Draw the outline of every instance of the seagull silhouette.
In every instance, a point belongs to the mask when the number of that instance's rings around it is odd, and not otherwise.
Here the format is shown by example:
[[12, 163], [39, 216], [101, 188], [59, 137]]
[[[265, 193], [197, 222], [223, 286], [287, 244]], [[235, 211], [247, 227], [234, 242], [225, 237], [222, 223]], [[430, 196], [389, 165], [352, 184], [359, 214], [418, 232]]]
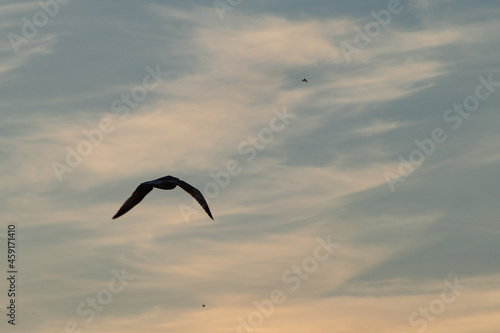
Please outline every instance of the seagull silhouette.
[[168, 175], [169, 176], [162, 177], [155, 180], [148, 181], [141, 183], [113, 217], [114, 220], [126, 213], [143, 200], [146, 195], [155, 188], [166, 190], [170, 190], [178, 186], [185, 190], [188, 193], [200, 204], [213, 221], [213, 218], [208, 205], [202, 194], [199, 190], [187, 183], [175, 177]]
[[306, 78], [305, 77], [302, 81], [302, 82], [306, 82], [307, 83], [308, 82]]

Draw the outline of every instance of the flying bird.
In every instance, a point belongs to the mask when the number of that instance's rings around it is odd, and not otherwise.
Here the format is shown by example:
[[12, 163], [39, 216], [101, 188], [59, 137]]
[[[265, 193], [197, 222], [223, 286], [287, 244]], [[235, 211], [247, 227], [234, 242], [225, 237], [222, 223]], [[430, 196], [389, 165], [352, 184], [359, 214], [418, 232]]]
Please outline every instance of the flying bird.
[[306, 82], [307, 83], [308, 82], [306, 78], [305, 77], [302, 81], [302, 82]]
[[148, 181], [141, 183], [113, 217], [114, 220], [126, 213], [143, 200], [144, 197], [155, 188], [166, 190], [170, 190], [178, 186], [180, 187], [192, 196], [203, 208], [213, 221], [213, 218], [208, 205], [202, 194], [199, 190], [187, 183], [175, 177], [168, 175], [169, 176], [162, 177], [155, 180]]

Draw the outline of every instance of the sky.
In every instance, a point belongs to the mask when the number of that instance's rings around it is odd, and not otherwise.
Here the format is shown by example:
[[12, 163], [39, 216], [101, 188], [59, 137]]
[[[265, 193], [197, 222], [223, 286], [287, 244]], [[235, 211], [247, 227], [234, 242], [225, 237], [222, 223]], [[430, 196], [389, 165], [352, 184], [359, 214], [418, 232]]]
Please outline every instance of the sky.
[[[499, 224], [500, 104], [500, 4], [496, 1], [434, 0], [285, 1], [237, 0], [182, 1], [4, 0], [0, 6], [0, 185], [0, 245], [2, 332], [93, 332], [352, 333], [375, 332], [412, 333], [497, 333], [500, 325], [500, 229]], [[138, 206], [116, 220], [110, 219], [140, 183], [171, 174], [198, 188], [208, 201], [214, 221], [179, 187], [171, 191], [153, 190]]]

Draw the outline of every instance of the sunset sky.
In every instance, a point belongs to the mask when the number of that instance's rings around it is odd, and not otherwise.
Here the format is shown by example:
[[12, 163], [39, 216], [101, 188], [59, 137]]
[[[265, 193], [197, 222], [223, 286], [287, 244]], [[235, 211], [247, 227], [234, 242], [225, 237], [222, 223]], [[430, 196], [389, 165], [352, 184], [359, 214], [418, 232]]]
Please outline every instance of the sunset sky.
[[[209, 333], [367, 333], [497, 333], [500, 326], [500, 19], [499, 1], [432, 0], [288, 1], [237, 0], [177, 1], [59, 0], [22, 1], [4, 0], [0, 6], [0, 160], [0, 245], [2, 332]], [[198, 188], [208, 201], [214, 222], [183, 189], [153, 191], [137, 206], [116, 220], [110, 219], [140, 183], [171, 174]], [[8, 227], [15, 228], [15, 297], [9, 296]], [[15, 327], [8, 323], [11, 299], [15, 302]]]

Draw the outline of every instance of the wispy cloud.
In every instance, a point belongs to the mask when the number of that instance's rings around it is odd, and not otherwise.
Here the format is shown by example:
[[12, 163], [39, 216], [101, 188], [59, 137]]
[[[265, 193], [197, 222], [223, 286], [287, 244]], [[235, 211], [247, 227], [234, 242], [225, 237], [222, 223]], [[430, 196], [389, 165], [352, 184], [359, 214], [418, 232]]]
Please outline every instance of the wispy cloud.
[[[498, 292], [497, 241], [498, 156], [498, 95], [492, 94], [459, 130], [455, 131], [394, 194], [388, 188], [382, 173], [398, 168], [398, 155], [414, 150], [414, 140], [426, 137], [435, 128], [443, 126], [443, 111], [473, 92], [478, 76], [491, 73], [498, 78], [496, 7], [481, 8], [456, 1], [411, 3], [381, 34], [347, 63], [338, 44], [353, 38], [353, 27], [367, 21], [372, 6], [347, 4], [308, 3], [306, 9], [299, 4], [241, 4], [221, 23], [210, 2], [187, 5], [179, 2], [167, 6], [153, 2], [132, 7], [72, 2], [15, 56], [5, 43], [0, 46], [2, 98], [0, 142], [3, 220], [18, 224], [21, 269], [35, 273], [20, 282], [26, 296], [20, 320], [27, 331], [63, 331], [68, 322], [76, 322], [83, 331], [121, 332], [198, 331], [202, 328], [237, 333], [240, 318], [246, 321], [276, 288], [286, 291], [286, 302], [276, 304], [272, 316], [267, 316], [254, 332], [331, 331], [331, 326], [347, 332], [374, 331], [416, 331], [422, 325], [412, 326], [408, 317], [439, 298], [445, 279], [457, 278], [469, 288], [428, 325], [428, 331], [487, 332], [498, 325], [495, 296]], [[110, 218], [140, 182], [172, 173], [201, 189], [234, 160], [242, 170], [208, 200], [216, 222], [196, 214], [188, 225], [178, 207], [193, 200], [183, 191], [152, 191], [137, 208], [116, 222]], [[136, 278], [87, 324], [75, 308], [89, 297], [96, 297], [122, 266]], [[115, 126], [60, 183], [51, 166], [52, 161], [65, 162], [68, 146], [74, 149], [88, 138], [83, 132], [97, 129], [105, 118]], [[342, 245], [292, 292], [282, 275], [313, 255], [318, 239], [328, 236]], [[0, 8], [7, 31], [20, 28], [20, 18], [39, 9], [38, 5], [8, 4]], [[143, 99], [141, 94], [147, 66], [158, 66], [169, 75]], [[133, 93], [141, 100], [124, 117], [113, 109], [113, 102]], [[240, 151], [260, 135], [273, 135], [253, 157]], [[277, 111], [294, 115], [281, 131], [273, 131], [270, 124]]]

